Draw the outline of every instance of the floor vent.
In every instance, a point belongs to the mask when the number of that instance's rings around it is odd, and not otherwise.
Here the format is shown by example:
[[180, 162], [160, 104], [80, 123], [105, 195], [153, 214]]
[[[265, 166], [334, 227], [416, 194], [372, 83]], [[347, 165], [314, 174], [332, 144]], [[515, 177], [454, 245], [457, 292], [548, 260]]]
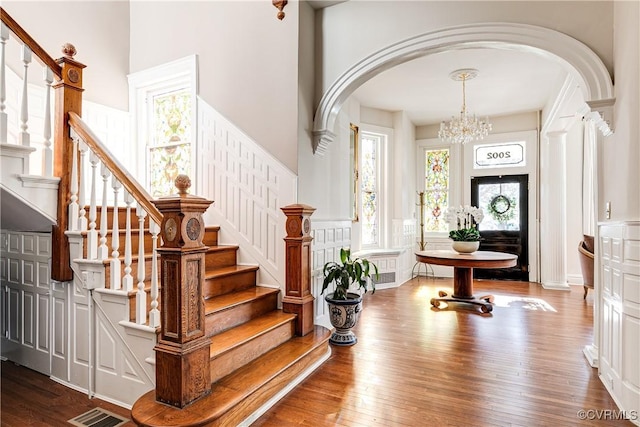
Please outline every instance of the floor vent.
[[101, 408], [95, 408], [68, 421], [72, 425], [80, 427], [117, 427], [129, 422], [129, 419], [124, 418], [106, 410]]
[[375, 274], [372, 277], [372, 279], [375, 284], [380, 284], [391, 283], [395, 282], [396, 278], [395, 276], [395, 272], [389, 272], [385, 273], [379, 273], [379, 277], [376, 281]]

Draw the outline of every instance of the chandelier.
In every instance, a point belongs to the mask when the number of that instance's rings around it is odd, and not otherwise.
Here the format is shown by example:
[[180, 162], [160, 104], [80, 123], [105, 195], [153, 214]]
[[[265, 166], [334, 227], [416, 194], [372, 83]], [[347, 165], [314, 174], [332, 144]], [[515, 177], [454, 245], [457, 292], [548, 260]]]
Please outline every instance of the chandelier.
[[449, 77], [456, 81], [462, 81], [462, 107], [459, 118], [452, 116], [450, 123], [442, 122], [438, 133], [439, 139], [453, 144], [458, 143], [465, 144], [473, 140], [480, 140], [487, 136], [492, 127], [487, 118], [479, 121], [475, 115], [469, 116], [467, 112], [466, 105], [465, 82], [476, 77], [479, 71], [475, 69], [461, 69], [452, 72]]

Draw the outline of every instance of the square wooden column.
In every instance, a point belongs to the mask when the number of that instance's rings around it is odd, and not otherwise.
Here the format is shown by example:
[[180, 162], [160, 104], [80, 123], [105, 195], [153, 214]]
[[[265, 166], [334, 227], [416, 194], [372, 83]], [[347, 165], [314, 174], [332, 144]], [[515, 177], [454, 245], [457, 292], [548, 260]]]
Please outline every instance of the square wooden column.
[[285, 278], [286, 291], [283, 301], [283, 312], [294, 313], [298, 315], [295, 325], [295, 331], [297, 335], [302, 336], [312, 331], [314, 326], [314, 298], [311, 292], [311, 244], [312, 238], [310, 234], [311, 228], [310, 216], [316, 208], [301, 204], [295, 204], [281, 208], [287, 217], [286, 226], [287, 237], [285, 237], [286, 279]]
[[161, 229], [163, 247], [158, 250], [161, 262], [161, 331], [156, 348], [156, 400], [177, 407], [182, 408], [201, 397], [209, 394], [211, 389], [210, 370], [210, 341], [205, 334], [205, 316], [203, 291], [205, 268], [205, 253], [207, 248], [203, 243], [205, 228], [202, 215], [212, 202], [202, 198], [188, 195], [186, 191], [190, 184], [189, 178], [180, 174], [176, 179], [176, 186], [179, 191], [178, 195], [158, 199], [153, 202], [163, 214]]

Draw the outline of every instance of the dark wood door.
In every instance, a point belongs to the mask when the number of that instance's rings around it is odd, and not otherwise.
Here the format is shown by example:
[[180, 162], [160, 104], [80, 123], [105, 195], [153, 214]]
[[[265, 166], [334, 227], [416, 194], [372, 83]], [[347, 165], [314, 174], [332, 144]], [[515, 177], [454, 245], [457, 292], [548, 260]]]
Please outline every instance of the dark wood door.
[[480, 250], [510, 253], [519, 256], [515, 267], [500, 269], [474, 269], [474, 278], [496, 279], [529, 281], [528, 240], [528, 175], [524, 175], [510, 175], [475, 177], [471, 181], [471, 204], [480, 207], [484, 210], [484, 219], [478, 226], [482, 239], [480, 245]]

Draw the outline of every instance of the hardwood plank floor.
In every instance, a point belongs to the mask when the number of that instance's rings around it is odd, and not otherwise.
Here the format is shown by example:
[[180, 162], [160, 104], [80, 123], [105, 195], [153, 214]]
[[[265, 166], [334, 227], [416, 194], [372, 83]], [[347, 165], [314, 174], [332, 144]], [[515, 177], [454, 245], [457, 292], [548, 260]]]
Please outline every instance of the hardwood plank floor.
[[[615, 404], [582, 354], [582, 348], [592, 340], [593, 295], [591, 291], [585, 302], [582, 298], [582, 287], [573, 287], [570, 292], [545, 290], [535, 283], [495, 281], [477, 281], [474, 290], [477, 295], [493, 293], [496, 297], [493, 314], [483, 314], [477, 309], [462, 306], [434, 309], [428, 303], [439, 289], [451, 289], [451, 279], [429, 279], [422, 277], [395, 289], [383, 290], [365, 296], [365, 307], [355, 331], [360, 341], [353, 347], [332, 347], [333, 354], [327, 362], [257, 421], [254, 426], [526, 426], [632, 426], [632, 422], [621, 420], [579, 420], [579, 410], [618, 410]], [[1, 362], [1, 426], [65, 426], [67, 420], [97, 406], [129, 418], [128, 410], [72, 390], [50, 380], [44, 376], [9, 362]]]
[[[35, 426], [39, 427], [60, 426], [71, 426], [67, 421], [94, 408], [99, 407], [126, 418], [130, 419], [130, 410], [98, 399], [89, 399], [86, 394], [71, 389], [50, 379], [46, 376], [8, 361], [4, 361], [0, 364], [1, 374], [1, 383], [0, 426], [13, 427]], [[135, 426], [134, 422], [128, 422], [124, 426]]]
[[420, 277], [397, 288], [366, 295], [364, 309], [355, 331], [359, 342], [353, 347], [332, 347], [332, 357], [323, 366], [259, 419], [253, 426], [575, 426], [632, 426], [630, 421], [613, 419], [617, 413], [609, 413], [609, 419], [580, 420], [578, 410], [617, 410], [617, 407], [598, 378], [596, 369], [591, 368], [582, 353], [583, 347], [592, 342], [593, 294], [583, 301], [583, 287], [573, 286], [570, 292], [545, 290], [537, 283], [497, 281], [475, 281], [475, 295], [492, 294], [496, 296], [493, 313], [483, 315], [477, 307], [459, 305], [434, 309], [429, 304], [439, 289], [451, 290], [452, 280]]

